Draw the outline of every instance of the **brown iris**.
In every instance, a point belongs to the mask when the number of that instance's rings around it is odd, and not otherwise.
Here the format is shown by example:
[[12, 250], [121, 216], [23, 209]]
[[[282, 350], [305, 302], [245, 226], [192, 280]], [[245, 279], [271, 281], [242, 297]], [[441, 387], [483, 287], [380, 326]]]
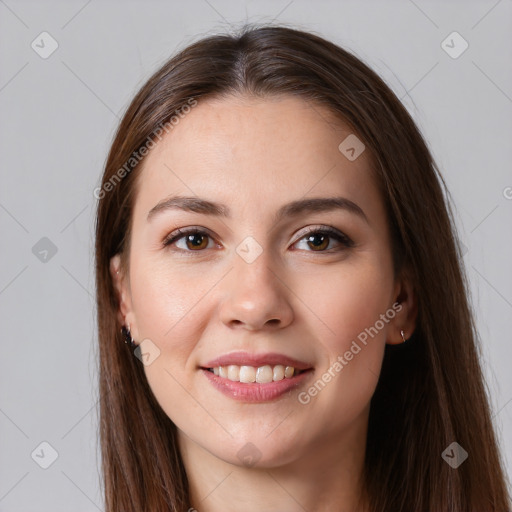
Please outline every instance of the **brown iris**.
[[[208, 235], [197, 233], [194, 233], [186, 235], [186, 240], [187, 248], [194, 250], [197, 249], [203, 249], [207, 247], [208, 243]], [[202, 243], [206, 241], [206, 246]]]
[[[320, 245], [313, 245], [312, 248], [321, 250], [325, 249], [328, 245], [329, 237], [328, 235], [320, 234], [313, 234], [309, 236], [308, 237], [308, 244], [310, 244], [312, 240], [317, 239], [321, 239]], [[326, 243], [326, 245], [323, 244]]]

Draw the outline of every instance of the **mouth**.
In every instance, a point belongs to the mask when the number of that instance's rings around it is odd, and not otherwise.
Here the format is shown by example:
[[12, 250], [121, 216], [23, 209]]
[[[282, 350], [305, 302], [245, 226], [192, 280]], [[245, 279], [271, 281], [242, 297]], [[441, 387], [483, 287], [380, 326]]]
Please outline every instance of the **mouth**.
[[278, 398], [302, 384], [314, 372], [314, 368], [309, 364], [280, 354], [251, 355], [246, 353], [239, 352], [220, 357], [199, 368], [211, 384], [225, 395], [236, 400], [246, 402], [268, 402]]

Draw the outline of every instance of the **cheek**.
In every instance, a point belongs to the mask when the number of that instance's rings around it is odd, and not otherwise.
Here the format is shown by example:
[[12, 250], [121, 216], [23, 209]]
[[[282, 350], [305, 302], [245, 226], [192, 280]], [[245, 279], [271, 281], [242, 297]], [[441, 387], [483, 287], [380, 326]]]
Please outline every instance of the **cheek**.
[[170, 264], [168, 260], [160, 255], [155, 258], [142, 252], [133, 254], [130, 267], [131, 271], [130, 276], [133, 309], [136, 319], [140, 340], [149, 339], [156, 345], [159, 355], [151, 364], [143, 366], [149, 384], [157, 399], [170, 417], [174, 420], [179, 411], [188, 410], [194, 405], [184, 388], [188, 390], [193, 385], [192, 381], [197, 373], [197, 348], [212, 317], [212, 304], [209, 298], [213, 288], [220, 278], [217, 272], [204, 266], [204, 269], [192, 268], [192, 262], [187, 265]]
[[368, 404], [373, 394], [377, 383], [384, 352], [388, 323], [382, 319], [381, 314], [389, 321], [394, 315], [385, 316], [389, 311], [392, 288], [392, 274], [376, 263], [351, 267], [347, 266], [337, 272], [329, 272], [324, 279], [315, 279], [316, 285], [306, 294], [307, 279], [303, 284], [304, 288], [299, 292], [312, 311], [311, 319], [318, 324], [319, 340], [323, 354], [323, 364], [315, 373], [315, 380], [302, 396], [301, 402], [321, 417], [327, 416], [331, 418], [333, 428], [359, 415]]
[[[197, 404], [190, 397], [186, 391], [189, 386], [189, 363], [199, 335], [197, 325], [194, 321], [194, 306], [205, 293], [194, 283], [148, 262], [133, 262], [133, 276], [132, 285], [133, 307], [141, 340], [149, 339], [154, 345], [149, 345], [158, 355], [150, 364], [144, 365], [144, 371], [149, 385], [156, 399], [169, 418], [180, 428], [186, 428], [186, 414], [194, 414], [194, 408]], [[198, 409], [195, 414], [202, 414]]]
[[[365, 264], [340, 266], [336, 271], [326, 269], [308, 279], [301, 278], [294, 289], [303, 300], [311, 312], [311, 319], [317, 319], [318, 326], [325, 337], [325, 345], [329, 348], [329, 352], [343, 352], [348, 349], [352, 340], [372, 326], [388, 308], [393, 285], [392, 274], [376, 262], [370, 260]], [[384, 337], [387, 324], [381, 330]]]
[[182, 272], [170, 269], [168, 264], [164, 264], [160, 261], [155, 262], [151, 258], [140, 258], [134, 260], [132, 265], [131, 280], [132, 302], [140, 337], [152, 339], [164, 348], [176, 343], [178, 350], [182, 344], [175, 341], [184, 339], [191, 326], [188, 322], [195, 305], [207, 293], [208, 285], [202, 273]]

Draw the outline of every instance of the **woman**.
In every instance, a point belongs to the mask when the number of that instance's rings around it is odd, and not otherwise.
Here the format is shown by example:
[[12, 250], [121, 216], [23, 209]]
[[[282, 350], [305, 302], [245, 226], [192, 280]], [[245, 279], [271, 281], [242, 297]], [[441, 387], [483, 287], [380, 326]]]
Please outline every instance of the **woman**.
[[139, 91], [123, 117], [109, 153], [101, 187], [97, 189], [96, 263], [100, 364], [101, 446], [107, 511], [219, 510], [417, 512], [507, 511], [510, 505], [478, 356], [477, 337], [468, 303], [460, 251], [440, 175], [420, 133], [401, 103], [377, 75], [353, 55], [315, 35], [286, 27], [245, 27], [238, 36], [220, 35], [197, 41], [166, 63]]

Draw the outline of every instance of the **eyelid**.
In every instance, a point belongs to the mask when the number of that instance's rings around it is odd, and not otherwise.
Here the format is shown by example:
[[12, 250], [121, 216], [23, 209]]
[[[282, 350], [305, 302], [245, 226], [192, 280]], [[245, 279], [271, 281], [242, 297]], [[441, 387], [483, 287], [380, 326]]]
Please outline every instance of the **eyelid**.
[[[341, 231], [331, 226], [323, 225], [314, 225], [306, 227], [306, 231], [301, 232], [293, 244], [293, 245], [300, 241], [306, 236], [311, 233], [316, 233], [318, 232], [325, 233], [334, 237], [338, 238], [348, 246], [346, 247], [352, 247], [355, 245], [351, 238], [347, 235]], [[322, 252], [327, 252], [325, 251], [319, 251]]]

